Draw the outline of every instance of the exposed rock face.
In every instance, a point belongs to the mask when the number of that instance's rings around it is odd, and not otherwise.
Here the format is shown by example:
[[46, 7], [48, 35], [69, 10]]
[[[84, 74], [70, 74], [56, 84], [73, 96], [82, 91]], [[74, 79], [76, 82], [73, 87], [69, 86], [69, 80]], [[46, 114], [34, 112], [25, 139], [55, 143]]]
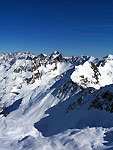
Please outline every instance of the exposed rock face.
[[98, 109], [102, 111], [104, 110], [105, 111], [109, 111], [107, 112], [113, 113], [113, 91], [111, 90], [113, 87], [113, 85], [110, 85], [110, 86], [102, 88], [97, 92], [99, 93], [96, 93], [95, 97], [91, 102], [90, 107], [89, 105], [89, 109]]

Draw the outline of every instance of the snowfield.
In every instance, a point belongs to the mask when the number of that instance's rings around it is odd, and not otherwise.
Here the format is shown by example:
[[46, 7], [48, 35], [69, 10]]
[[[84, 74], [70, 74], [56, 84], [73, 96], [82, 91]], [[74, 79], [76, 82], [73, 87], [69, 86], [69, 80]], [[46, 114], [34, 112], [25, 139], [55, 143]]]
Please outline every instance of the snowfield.
[[101, 59], [87, 56], [64, 57], [63, 55], [56, 51], [50, 55], [42, 54], [38, 55], [34, 55], [28, 52], [24, 53], [18, 52], [20, 53], [0, 54], [0, 150], [112, 150], [113, 148], [113, 56], [109, 55]]

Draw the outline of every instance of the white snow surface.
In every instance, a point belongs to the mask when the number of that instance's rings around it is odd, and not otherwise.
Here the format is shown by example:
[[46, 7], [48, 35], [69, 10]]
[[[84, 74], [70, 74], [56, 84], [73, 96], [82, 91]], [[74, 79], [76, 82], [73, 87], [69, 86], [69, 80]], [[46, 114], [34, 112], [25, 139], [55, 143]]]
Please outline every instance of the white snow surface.
[[[76, 100], [81, 96], [81, 92], [79, 95], [79, 87], [77, 87], [77, 91], [73, 91], [75, 87], [74, 82], [78, 83], [78, 85], [81, 85], [81, 80], [80, 76], [83, 75], [88, 78], [89, 82], [85, 87], [93, 87], [97, 89], [103, 86], [108, 85], [113, 83], [113, 56], [111, 55], [103, 59], [107, 60], [103, 68], [101, 65], [97, 67], [101, 75], [99, 78], [99, 83], [95, 85], [95, 79], [93, 78], [94, 74], [90, 62], [96, 62], [96, 59], [94, 57], [86, 58], [82, 57], [77, 60], [77, 65], [76, 67], [76, 62], [73, 63], [70, 58], [66, 61], [63, 62], [57, 61], [57, 68], [56, 65], [56, 60], [53, 59], [59, 56], [59, 52], [54, 52], [52, 55], [52, 60], [48, 60], [49, 56], [44, 54], [44, 59], [41, 58], [28, 52], [24, 53], [18, 52], [20, 53], [0, 54], [0, 108], [1, 112], [0, 119], [0, 150], [102, 150], [113, 149], [113, 126], [112, 128], [113, 121], [113, 117], [112, 113], [107, 112], [98, 110], [88, 110], [86, 109], [89, 103], [94, 97], [94, 95], [87, 96], [83, 90], [83, 93], [87, 101], [85, 105], [72, 111], [66, 112], [67, 108]], [[37, 70], [32, 70], [34, 60], [35, 56], [38, 63], [39, 59], [41, 63]], [[35, 78], [35, 74], [40, 72], [42, 76]], [[107, 89], [112, 91], [113, 87], [111, 85], [110, 87], [106, 87]], [[27, 79], [31, 78], [33, 77], [31, 81], [27, 83]], [[68, 85], [65, 90], [66, 83]], [[80, 65], [78, 65], [79, 61]], [[31, 82], [32, 80], [35, 82]], [[86, 91], [87, 94], [87, 88]]]
[[[113, 56], [111, 55], [109, 55], [105, 61], [105, 65], [103, 66], [101, 66], [101, 63], [97, 68], [99, 73], [98, 78], [98, 84], [95, 84], [96, 80], [94, 77], [94, 70], [92, 69], [90, 61], [86, 61], [83, 65], [75, 66], [75, 70], [72, 74], [71, 77], [72, 81], [77, 82], [77, 84], [81, 85], [81, 83], [83, 86], [84, 87], [93, 87], [97, 89], [98, 89], [103, 86], [111, 84], [113, 84]], [[88, 79], [88, 83], [85, 85], [82, 84], [82, 82], [83, 84], [82, 76], [85, 76], [83, 77]]]

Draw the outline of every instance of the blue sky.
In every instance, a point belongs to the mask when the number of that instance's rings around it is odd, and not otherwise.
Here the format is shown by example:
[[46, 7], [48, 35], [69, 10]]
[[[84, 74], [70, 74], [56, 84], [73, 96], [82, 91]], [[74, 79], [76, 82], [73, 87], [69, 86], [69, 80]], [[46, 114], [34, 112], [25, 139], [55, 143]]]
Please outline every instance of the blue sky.
[[67, 56], [78, 55], [84, 55], [103, 56], [109, 54], [113, 54], [113, 0], [0, 0], [0, 52], [28, 51], [39, 54], [42, 53], [51, 53], [56, 50], [57, 50], [63, 53]]

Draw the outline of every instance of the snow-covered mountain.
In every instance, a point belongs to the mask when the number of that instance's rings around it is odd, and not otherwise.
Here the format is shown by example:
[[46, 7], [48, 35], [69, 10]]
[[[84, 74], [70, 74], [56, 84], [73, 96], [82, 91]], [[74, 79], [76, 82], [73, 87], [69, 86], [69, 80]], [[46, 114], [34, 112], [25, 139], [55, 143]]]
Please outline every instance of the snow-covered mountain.
[[98, 89], [103, 86], [108, 85], [113, 83], [113, 56], [111, 55], [109, 55], [102, 60], [98, 62], [98, 64], [93, 63], [95, 62], [90, 61], [86, 61], [83, 65], [75, 66], [75, 70], [72, 75], [71, 77], [72, 81], [77, 82], [77, 84], [82, 85], [84, 87], [93, 87], [97, 89]]
[[113, 54], [100, 59], [89, 56], [80, 56], [66, 57], [57, 51], [56, 51], [49, 55], [46, 54], [34, 55], [28, 52], [24, 53], [19, 52], [17, 53], [11, 53], [7, 54], [3, 53], [0, 54], [0, 124], [0, 150], [64, 150], [92, 150], [113, 149], [113, 78]]

